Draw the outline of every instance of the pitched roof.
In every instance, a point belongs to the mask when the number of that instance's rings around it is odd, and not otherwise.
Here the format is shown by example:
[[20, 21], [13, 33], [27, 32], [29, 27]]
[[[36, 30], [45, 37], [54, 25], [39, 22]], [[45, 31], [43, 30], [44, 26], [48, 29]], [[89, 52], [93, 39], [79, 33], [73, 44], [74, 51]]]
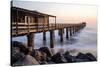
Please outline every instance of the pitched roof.
[[36, 11], [34, 11], [22, 8], [16, 7], [11, 7], [11, 9], [17, 10], [30, 13], [40, 15], [45, 16], [56, 17], [56, 16], [51, 15], [43, 13]]

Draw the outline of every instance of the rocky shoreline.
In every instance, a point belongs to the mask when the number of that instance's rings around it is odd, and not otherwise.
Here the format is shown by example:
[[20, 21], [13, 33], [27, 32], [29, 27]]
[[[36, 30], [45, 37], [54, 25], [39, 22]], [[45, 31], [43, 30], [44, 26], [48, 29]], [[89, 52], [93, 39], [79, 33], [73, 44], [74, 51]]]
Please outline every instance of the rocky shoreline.
[[16, 66], [31, 65], [36, 65], [49, 64], [53, 64], [66, 63], [70, 63], [83, 62], [96, 61], [98, 60], [94, 57], [96, 56], [94, 56], [90, 53], [85, 53], [85, 54], [80, 52], [76, 55], [78, 56], [72, 56], [69, 51], [64, 52], [66, 53], [57, 52], [56, 54], [52, 54], [52, 53], [48, 47], [42, 47], [38, 49], [31, 50], [26, 46], [22, 43], [17, 41], [13, 41], [12, 44], [11, 50], [12, 48], [11, 53], [12, 53], [11, 56], [11, 64], [12, 66]]

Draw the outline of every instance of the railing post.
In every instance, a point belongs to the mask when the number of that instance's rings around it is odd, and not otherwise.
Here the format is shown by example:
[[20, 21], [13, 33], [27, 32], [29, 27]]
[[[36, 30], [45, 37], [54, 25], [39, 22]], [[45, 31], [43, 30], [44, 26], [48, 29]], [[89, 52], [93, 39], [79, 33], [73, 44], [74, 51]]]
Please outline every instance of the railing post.
[[28, 17], [28, 33], [30, 33], [30, 17]]
[[36, 14], [35, 19], [35, 23], [37, 24], [35, 24], [37, 32], [38, 32], [38, 16]]
[[55, 18], [55, 30], [56, 28], [56, 16]]
[[49, 15], [47, 19], [48, 23], [48, 30], [50, 30], [49, 27], [50, 27], [49, 24]]
[[17, 17], [16, 28], [16, 37], [18, 34], [18, 21], [19, 23], [18, 18], [18, 9], [17, 12]]

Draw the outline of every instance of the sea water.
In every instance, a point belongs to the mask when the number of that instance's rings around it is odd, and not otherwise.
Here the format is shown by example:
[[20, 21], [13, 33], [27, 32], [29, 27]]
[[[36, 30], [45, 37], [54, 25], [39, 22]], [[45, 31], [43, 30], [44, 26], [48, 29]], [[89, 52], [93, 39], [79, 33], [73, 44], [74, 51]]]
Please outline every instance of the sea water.
[[[60, 36], [58, 34], [58, 30], [55, 30], [54, 43], [54, 53], [58, 52], [59, 51], [65, 52], [66, 51], [71, 51], [69, 52], [73, 55], [78, 55], [76, 54], [80, 52], [84, 53], [88, 53], [86, 52], [92, 53], [96, 58], [97, 56], [97, 29], [96, 24], [92, 26], [93, 25], [88, 25], [87, 23], [87, 26], [75, 34], [71, 37], [69, 38], [71, 39], [66, 39], [66, 32], [64, 29], [64, 37], [63, 35], [64, 41], [62, 42], [60, 42]], [[43, 41], [43, 33], [37, 33], [35, 34], [35, 38], [34, 43], [35, 49], [37, 49], [44, 46], [50, 47], [50, 35], [49, 31], [47, 32], [46, 33], [46, 41]], [[27, 37], [26, 36], [22, 36], [20, 37], [16, 37], [12, 38], [12, 41], [17, 41], [22, 42], [27, 44]]]

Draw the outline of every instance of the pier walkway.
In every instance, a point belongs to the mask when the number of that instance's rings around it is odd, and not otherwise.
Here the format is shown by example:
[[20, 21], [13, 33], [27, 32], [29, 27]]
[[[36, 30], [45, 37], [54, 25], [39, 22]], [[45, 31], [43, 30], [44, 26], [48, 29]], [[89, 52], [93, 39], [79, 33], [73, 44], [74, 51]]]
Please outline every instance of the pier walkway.
[[[72, 24], [64, 23], [56, 23], [56, 16], [46, 14], [35, 11], [32, 11], [21, 8], [15, 7], [11, 7], [11, 36], [14, 37], [23, 36], [27, 36], [27, 44], [28, 46], [33, 48], [34, 50], [34, 34], [38, 33], [43, 32], [43, 40], [47, 41], [46, 40], [46, 32], [49, 31], [50, 33], [50, 48], [54, 48], [54, 38], [55, 32], [53, 31], [57, 30], [59, 31], [58, 33], [60, 37], [60, 41], [63, 42], [63, 39], [64, 29], [66, 29], [66, 39], [67, 39], [72, 36], [77, 32], [82, 29], [86, 26], [86, 23], [85, 22]], [[49, 17], [53, 17], [55, 18], [54, 23], [49, 23]]]

